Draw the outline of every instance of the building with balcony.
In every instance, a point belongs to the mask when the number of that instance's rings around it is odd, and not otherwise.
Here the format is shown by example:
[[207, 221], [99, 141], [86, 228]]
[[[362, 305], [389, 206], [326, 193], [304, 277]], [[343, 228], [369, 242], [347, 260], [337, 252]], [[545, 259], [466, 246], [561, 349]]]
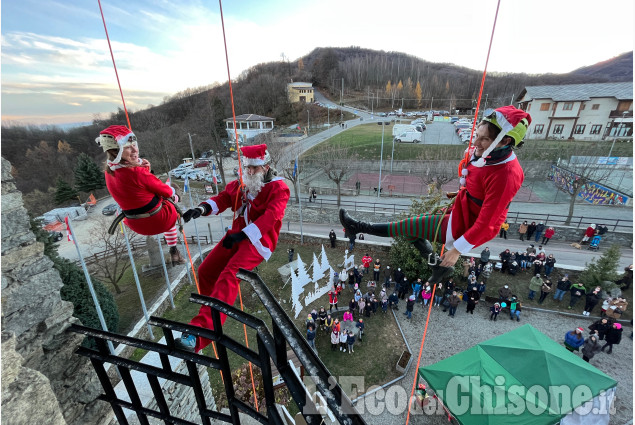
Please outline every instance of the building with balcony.
[[314, 102], [314, 90], [311, 83], [305, 82], [296, 82], [287, 84], [287, 89], [289, 101], [292, 103], [303, 102]]
[[[259, 134], [267, 133], [273, 130], [274, 124], [274, 118], [267, 117], [254, 114], [243, 114], [236, 117], [236, 126], [239, 139], [243, 143], [255, 137]], [[224, 120], [226, 124], [226, 131], [231, 141], [235, 140], [235, 132], [233, 118], [230, 117]]]
[[528, 86], [522, 91], [517, 99], [520, 108], [529, 112], [532, 118], [532, 123], [526, 137], [528, 139], [568, 139], [596, 141], [618, 138], [633, 139], [633, 82], [619, 82], [617, 83], [603, 83], [545, 86]]

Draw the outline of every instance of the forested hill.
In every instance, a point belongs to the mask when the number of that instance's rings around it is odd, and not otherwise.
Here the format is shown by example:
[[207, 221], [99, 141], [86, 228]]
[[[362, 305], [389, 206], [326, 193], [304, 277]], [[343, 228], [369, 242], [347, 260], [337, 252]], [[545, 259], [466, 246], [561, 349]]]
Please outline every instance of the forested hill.
[[[344, 79], [343, 102], [361, 107], [372, 107], [376, 110], [389, 110], [402, 106], [406, 109], [471, 109], [478, 93], [482, 72], [450, 64], [434, 63], [407, 54], [349, 47], [345, 48], [318, 48], [295, 61], [281, 61], [255, 65], [239, 75], [233, 85], [237, 115], [251, 113], [273, 117], [278, 127], [299, 123], [304, 127], [307, 117], [306, 109], [311, 107], [311, 118], [325, 111], [319, 108], [301, 104], [290, 105], [287, 99], [286, 84], [293, 81], [310, 81], [320, 91], [338, 101]], [[94, 141], [100, 130], [111, 124], [123, 124], [127, 121], [121, 109], [107, 118], [95, 120], [92, 125], [66, 131], [53, 127], [2, 127], [2, 156], [12, 162], [18, 188], [24, 193], [27, 209], [37, 215], [55, 206], [53, 199], [60, 179], [71, 185], [75, 183], [74, 171], [79, 153], [87, 153], [97, 164], [103, 164], [103, 154]], [[176, 94], [162, 103], [130, 114], [132, 127], [139, 139], [141, 154], [148, 158], [157, 172], [165, 171], [179, 163], [181, 158], [191, 156], [187, 134], [197, 134], [193, 139], [195, 153], [211, 149], [217, 152], [221, 149], [221, 139], [226, 137], [223, 119], [232, 115], [228, 84], [192, 88]], [[509, 104], [527, 85], [564, 84], [615, 81], [632, 81], [632, 51], [613, 59], [566, 74], [548, 74], [536, 75], [489, 73], [485, 85], [488, 107]], [[219, 155], [217, 159], [222, 171], [222, 159]], [[89, 194], [79, 193], [84, 200]]]

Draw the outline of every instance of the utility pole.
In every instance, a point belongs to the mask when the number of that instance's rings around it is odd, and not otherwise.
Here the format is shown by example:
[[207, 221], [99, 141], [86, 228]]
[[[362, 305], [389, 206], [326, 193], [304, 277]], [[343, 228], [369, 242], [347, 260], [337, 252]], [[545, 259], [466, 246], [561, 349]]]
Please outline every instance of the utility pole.
[[344, 78], [342, 78], [341, 90], [340, 97], [340, 106], [344, 105], [343, 104], [343, 99], [344, 83]]
[[382, 121], [381, 123], [382, 127], [382, 139], [381, 143], [380, 160], [379, 178], [377, 192], [377, 197], [380, 198], [381, 190], [381, 183], [382, 169], [383, 155], [384, 135], [385, 128], [386, 122]]
[[307, 123], [307, 136], [309, 135], [310, 127], [310, 110], [307, 109], [307, 116], [308, 114]]

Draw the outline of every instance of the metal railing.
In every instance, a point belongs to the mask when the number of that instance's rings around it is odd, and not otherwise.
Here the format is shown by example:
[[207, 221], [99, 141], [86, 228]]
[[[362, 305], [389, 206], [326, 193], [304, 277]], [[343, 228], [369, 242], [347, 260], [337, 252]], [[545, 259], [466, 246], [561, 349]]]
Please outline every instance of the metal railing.
[[[585, 229], [591, 224], [604, 224], [613, 232], [633, 232], [633, 219], [618, 219], [602, 217], [572, 216], [571, 221], [567, 226], [579, 229]], [[358, 201], [351, 201], [342, 199], [339, 206], [355, 212], [371, 212], [374, 214], [389, 214], [396, 215], [409, 211], [409, 205], [397, 204], [386, 204]], [[507, 217], [509, 223], [521, 223], [525, 220], [529, 222], [533, 221], [537, 222], [541, 221], [547, 226], [564, 226], [568, 215], [551, 214], [528, 212], [509, 211]], [[302, 201], [302, 208], [321, 208], [338, 209], [337, 201], [333, 199], [324, 199], [316, 198], [311, 203]], [[289, 206], [296, 204], [292, 199]]]
[[[275, 407], [274, 386], [272, 380], [271, 361], [282, 377], [307, 424], [322, 424], [323, 414], [307, 394], [305, 385], [287, 361], [287, 343], [304, 367], [306, 375], [312, 379], [336, 421], [341, 424], [361, 425], [366, 423], [341, 388], [332, 378], [324, 365], [257, 274], [241, 269], [238, 273], [239, 278], [249, 283], [271, 316], [271, 333], [263, 321], [216, 299], [196, 294], [191, 294], [190, 301], [210, 307], [214, 328], [211, 330], [151, 316], [149, 323], [162, 328], [166, 341], [165, 345], [72, 324], [70, 330], [94, 338], [98, 348], [94, 350], [83, 347], [78, 348], [76, 353], [90, 359], [104, 390], [99, 399], [110, 403], [119, 424], [129, 424], [123, 409], [128, 409], [135, 412], [141, 424], [147, 424], [150, 417], [172, 423], [189, 425], [194, 423], [172, 415], [159, 382], [159, 378], [191, 387], [195, 396], [201, 423], [211, 425], [211, 419], [240, 425], [239, 411], [264, 424], [286, 424]], [[267, 417], [236, 397], [228, 355], [229, 350], [261, 369], [267, 412]], [[198, 372], [199, 365], [221, 371], [230, 414], [210, 410], [204, 396]], [[209, 339], [216, 344], [218, 359], [175, 349], [174, 330]], [[257, 351], [248, 348], [224, 333], [221, 321], [221, 314], [246, 325], [256, 331]], [[158, 353], [161, 361], [161, 367], [152, 366], [112, 354], [108, 348], [107, 341]], [[159, 410], [153, 410], [142, 405], [131, 371], [137, 371], [146, 375]], [[105, 367], [105, 363], [114, 364], [125, 385], [128, 399], [117, 397]], [[179, 358], [186, 362], [187, 374], [173, 372], [169, 357]]]

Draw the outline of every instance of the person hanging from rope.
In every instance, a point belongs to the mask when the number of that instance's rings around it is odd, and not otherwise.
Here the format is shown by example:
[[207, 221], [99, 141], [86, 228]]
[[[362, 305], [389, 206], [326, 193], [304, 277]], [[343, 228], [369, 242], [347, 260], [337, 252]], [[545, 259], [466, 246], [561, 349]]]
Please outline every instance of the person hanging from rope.
[[175, 203], [179, 201], [179, 191], [177, 185], [170, 185], [162, 182], [150, 172], [150, 163], [145, 159], [139, 158], [139, 150], [136, 136], [128, 127], [121, 125], [113, 125], [100, 132], [99, 136], [95, 140], [102, 148], [107, 156], [105, 175], [106, 183], [109, 192], [115, 201], [123, 211], [119, 214], [110, 227], [109, 232], [113, 234], [118, 223], [123, 220], [126, 225], [135, 232], [142, 235], [154, 235], [163, 233], [169, 247], [172, 265], [184, 264], [185, 260], [177, 248], [177, 242], [178, 238], [176, 225], [179, 214], [178, 208]]
[[[376, 224], [359, 221], [352, 218], [345, 209], [340, 209], [340, 220], [346, 230], [351, 234], [364, 233], [386, 237], [404, 236], [413, 243], [425, 258], [429, 258], [432, 269], [432, 276], [427, 280], [431, 283], [441, 282], [444, 277], [452, 273], [454, 265], [461, 254], [466, 254], [473, 248], [489, 241], [496, 237], [507, 215], [509, 205], [520, 188], [524, 179], [523, 171], [512, 148], [521, 146], [531, 119], [529, 114], [512, 106], [505, 106], [492, 111], [486, 111], [483, 119], [476, 128], [472, 147], [466, 151], [467, 165], [461, 170], [460, 189], [447, 209], [439, 214], [422, 215], [395, 222]], [[434, 252], [431, 242], [442, 241], [448, 249], [440, 259]]]
[[[230, 208], [235, 213], [231, 228], [200, 265], [198, 270], [200, 293], [220, 300], [233, 306], [238, 293], [239, 281], [236, 275], [239, 268], [251, 270], [258, 266], [263, 260], [268, 260], [276, 247], [290, 192], [284, 181], [270, 165], [271, 159], [265, 144], [241, 147], [244, 185], [242, 187], [240, 179], [229, 183], [222, 192], [184, 213], [183, 218], [185, 222], [202, 216], [217, 215]], [[184, 334], [176, 341], [177, 348], [198, 352], [212, 341], [192, 335]], [[213, 325], [210, 307], [203, 306], [189, 324], [213, 330]], [[221, 313], [221, 320], [223, 324], [227, 316]]]

